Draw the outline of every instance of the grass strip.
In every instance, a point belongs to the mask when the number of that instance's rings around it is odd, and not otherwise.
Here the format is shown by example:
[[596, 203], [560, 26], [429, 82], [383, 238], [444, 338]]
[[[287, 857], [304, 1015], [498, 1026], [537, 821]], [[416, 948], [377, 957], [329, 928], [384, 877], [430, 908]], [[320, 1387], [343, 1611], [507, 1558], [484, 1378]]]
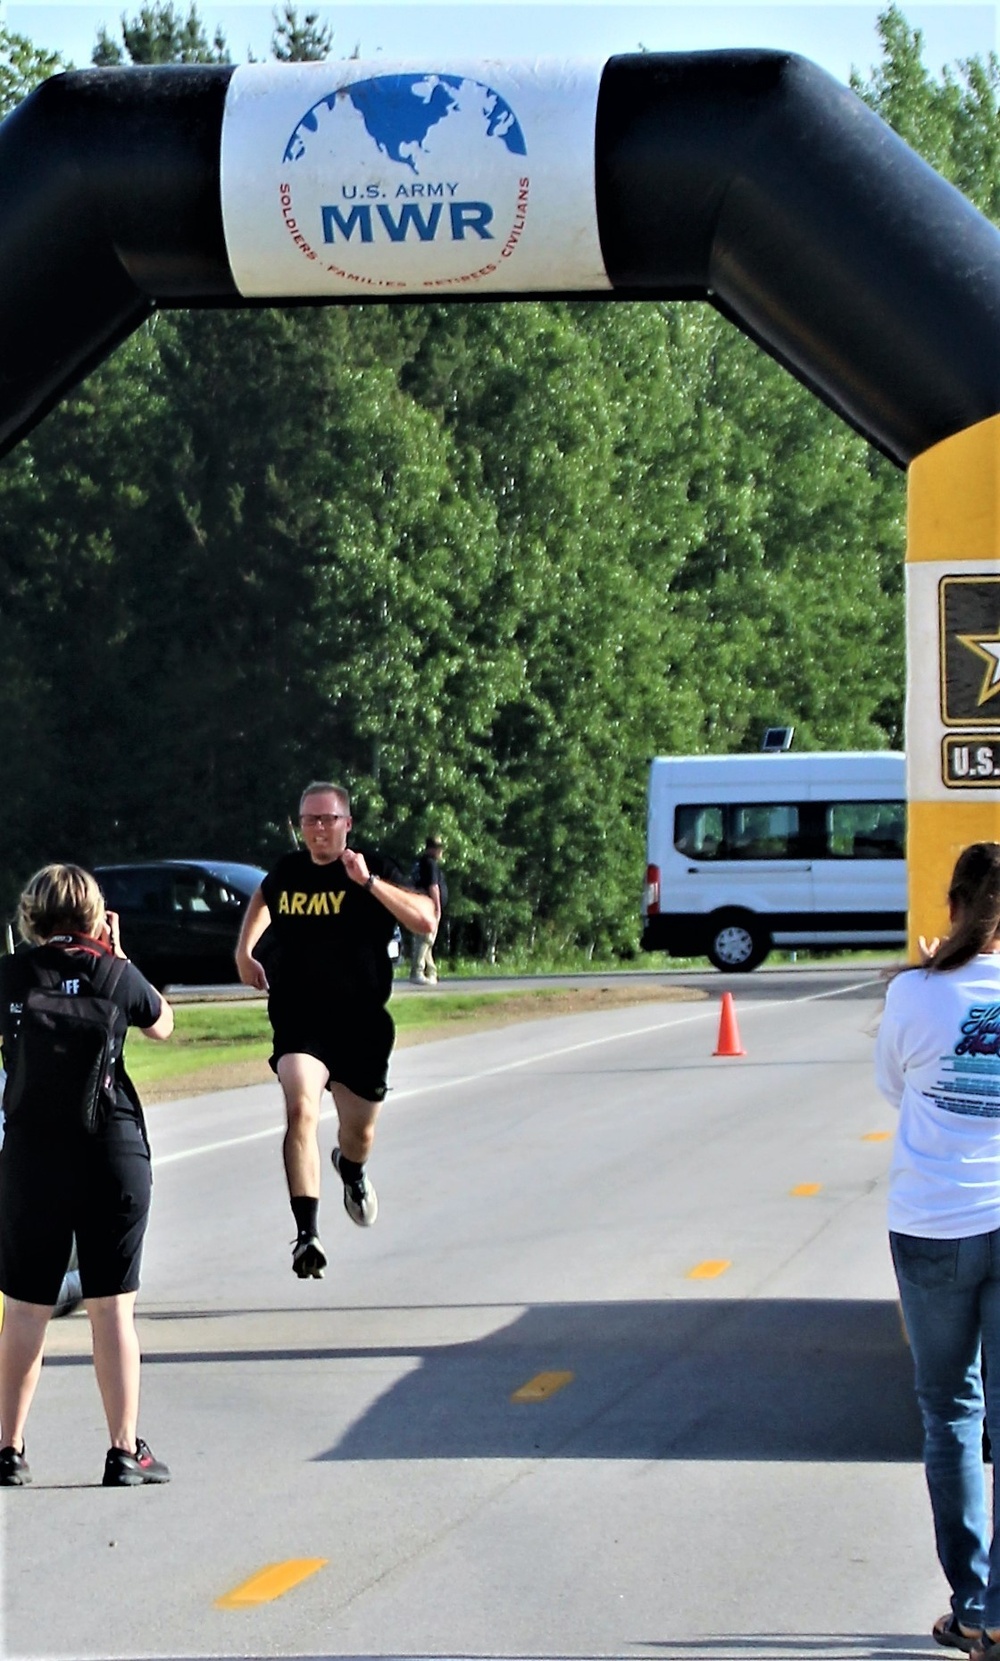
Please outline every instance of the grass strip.
[[[189, 1080], [200, 1071], [245, 1061], [265, 1061], [271, 1050], [271, 1032], [264, 1003], [225, 1005], [180, 1005], [175, 1008], [175, 1032], [167, 1043], [150, 1042], [133, 1032], [126, 1041], [126, 1067], [141, 1093], [145, 1085], [167, 1086], [172, 1078]], [[391, 1010], [398, 1032], [461, 1023], [486, 1013], [504, 1013], [521, 1008], [558, 999], [562, 995], [559, 988], [534, 990], [409, 996], [392, 1001]]]

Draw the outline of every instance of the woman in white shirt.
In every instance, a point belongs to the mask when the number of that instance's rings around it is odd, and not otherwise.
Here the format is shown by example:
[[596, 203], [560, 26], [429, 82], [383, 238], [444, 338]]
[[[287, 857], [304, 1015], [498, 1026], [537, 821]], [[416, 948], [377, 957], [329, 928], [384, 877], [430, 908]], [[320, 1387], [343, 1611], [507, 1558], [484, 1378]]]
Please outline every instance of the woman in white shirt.
[[977, 843], [962, 852], [949, 889], [951, 928], [946, 940], [927, 949], [923, 966], [898, 974], [889, 987], [877, 1044], [877, 1085], [900, 1113], [891, 1168], [888, 1213], [891, 1249], [915, 1370], [917, 1394], [924, 1425], [924, 1462], [940, 1562], [952, 1590], [951, 1612], [934, 1623], [935, 1641], [970, 1654], [977, 1661], [1000, 1661], [1000, 1494], [994, 1491], [992, 1515], [988, 1515], [982, 1448], [984, 1414], [994, 1448], [1000, 1449], [1000, 843]]

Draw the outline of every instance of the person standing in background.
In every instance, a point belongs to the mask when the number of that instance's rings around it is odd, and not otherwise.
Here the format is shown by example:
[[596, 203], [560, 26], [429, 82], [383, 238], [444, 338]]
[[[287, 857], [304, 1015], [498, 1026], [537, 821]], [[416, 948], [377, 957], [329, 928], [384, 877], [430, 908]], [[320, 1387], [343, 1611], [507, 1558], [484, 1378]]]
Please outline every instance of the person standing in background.
[[437, 969], [433, 956], [433, 948], [439, 932], [444, 909], [447, 903], [447, 884], [442, 867], [443, 855], [443, 842], [438, 835], [427, 836], [424, 851], [415, 862], [412, 877], [414, 887], [430, 897], [434, 906], [434, 926], [428, 933], [413, 933], [410, 980], [416, 984], [436, 984], [438, 977]]

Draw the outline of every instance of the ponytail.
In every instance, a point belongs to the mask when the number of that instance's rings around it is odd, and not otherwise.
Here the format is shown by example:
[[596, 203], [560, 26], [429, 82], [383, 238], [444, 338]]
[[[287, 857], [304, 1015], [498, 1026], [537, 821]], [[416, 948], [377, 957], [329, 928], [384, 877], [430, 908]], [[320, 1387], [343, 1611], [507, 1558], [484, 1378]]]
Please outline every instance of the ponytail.
[[968, 846], [957, 859], [948, 893], [948, 898], [954, 921], [948, 934], [925, 967], [936, 973], [960, 967], [987, 950], [1000, 931], [1000, 842], [980, 842]]

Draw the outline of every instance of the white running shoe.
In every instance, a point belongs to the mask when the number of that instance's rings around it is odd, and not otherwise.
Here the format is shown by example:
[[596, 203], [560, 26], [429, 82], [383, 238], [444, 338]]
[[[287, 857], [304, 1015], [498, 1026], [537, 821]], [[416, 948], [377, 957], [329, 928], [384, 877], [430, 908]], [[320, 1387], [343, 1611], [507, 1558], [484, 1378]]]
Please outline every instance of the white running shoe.
[[[358, 1181], [349, 1183], [341, 1176], [344, 1186], [344, 1205], [348, 1215], [355, 1224], [361, 1227], [370, 1227], [375, 1223], [378, 1212], [378, 1200], [373, 1186], [364, 1172]], [[334, 1147], [331, 1157], [335, 1170], [341, 1175], [339, 1147]]]

